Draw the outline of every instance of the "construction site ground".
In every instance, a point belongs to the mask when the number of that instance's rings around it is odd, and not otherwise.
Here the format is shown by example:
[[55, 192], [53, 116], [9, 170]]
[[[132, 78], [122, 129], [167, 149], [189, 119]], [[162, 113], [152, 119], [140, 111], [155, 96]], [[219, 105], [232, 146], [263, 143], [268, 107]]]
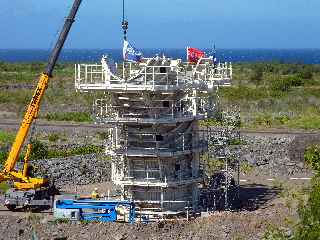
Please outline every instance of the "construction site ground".
[[[0, 239], [32, 239], [32, 234], [40, 239], [116, 239], [114, 240], [129, 239], [196, 239], [261, 239], [266, 231], [274, 226], [285, 229], [290, 232], [290, 228], [297, 220], [297, 207], [299, 196], [303, 196], [303, 191], [309, 186], [309, 181], [296, 176], [288, 179], [281, 179], [267, 180], [267, 178], [252, 176], [246, 176], [246, 182], [242, 182], [240, 190], [241, 202], [241, 208], [237, 210], [217, 212], [212, 213], [207, 216], [193, 218], [188, 221], [185, 219], [177, 219], [169, 221], [151, 223], [147, 224], [137, 223], [133, 225], [121, 223], [100, 223], [78, 222], [67, 222], [54, 220], [51, 209], [39, 213], [21, 212], [23, 211], [10, 212], [3, 208], [0, 209], [0, 230], [1, 234]], [[101, 191], [110, 187], [111, 183], [100, 183], [98, 184], [78, 186], [67, 186], [62, 190], [70, 193], [89, 194], [94, 187], [98, 187]]]
[[[216, 239], [261, 239], [267, 230], [274, 226], [282, 228], [289, 232], [298, 219], [297, 208], [299, 200], [304, 198], [313, 173], [277, 177], [260, 175], [258, 171], [253, 171], [246, 175], [240, 174], [240, 208], [229, 211], [216, 212], [188, 220], [184, 219], [176, 219], [168, 221], [145, 224], [139, 223], [134, 224], [114, 223], [67, 222], [54, 220], [51, 210], [35, 213], [17, 211], [9, 212], [4, 208], [0, 208], [0, 239], [32, 239], [32, 234], [35, 239], [113, 239], [117, 240], [132, 239]], [[39, 122], [38, 129], [45, 131], [68, 131], [75, 128], [86, 132], [102, 131], [106, 128], [90, 125], [84, 125], [65, 123], [57, 123]], [[109, 182], [86, 185], [64, 185], [61, 190], [66, 193], [88, 194], [97, 186], [100, 192], [106, 194], [108, 189], [112, 189], [113, 185]], [[18, 121], [0, 120], [0, 130], [15, 130], [18, 126]], [[253, 134], [272, 134], [272, 132], [265, 133], [261, 131]]]

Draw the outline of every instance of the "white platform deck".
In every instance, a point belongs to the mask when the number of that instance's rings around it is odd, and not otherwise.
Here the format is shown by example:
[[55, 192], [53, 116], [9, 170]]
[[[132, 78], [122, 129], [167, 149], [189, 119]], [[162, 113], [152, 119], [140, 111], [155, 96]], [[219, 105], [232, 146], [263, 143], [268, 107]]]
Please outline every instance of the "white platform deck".
[[230, 86], [232, 77], [232, 65], [227, 63], [215, 65], [200, 62], [196, 65], [190, 65], [187, 63], [182, 63], [181, 60], [176, 60], [156, 58], [146, 59], [146, 62], [138, 64], [129, 63], [129, 66], [122, 64], [122, 71], [116, 66], [112, 72], [111, 67], [107, 64], [106, 60], [102, 60], [102, 64], [79, 64], [75, 65], [75, 88], [79, 91], [139, 91], [172, 91], [192, 89], [196, 89], [204, 91], [209, 91], [218, 86]]

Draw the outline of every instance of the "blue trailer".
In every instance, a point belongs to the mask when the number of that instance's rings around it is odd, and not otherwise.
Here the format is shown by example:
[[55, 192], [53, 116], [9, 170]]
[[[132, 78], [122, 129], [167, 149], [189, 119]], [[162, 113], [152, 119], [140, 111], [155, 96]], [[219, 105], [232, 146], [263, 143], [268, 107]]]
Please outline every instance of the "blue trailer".
[[65, 219], [77, 221], [84, 220], [90, 221], [111, 222], [122, 222], [135, 223], [135, 206], [134, 202], [130, 201], [101, 200], [85, 199], [58, 199], [54, 201], [54, 217], [57, 219]]

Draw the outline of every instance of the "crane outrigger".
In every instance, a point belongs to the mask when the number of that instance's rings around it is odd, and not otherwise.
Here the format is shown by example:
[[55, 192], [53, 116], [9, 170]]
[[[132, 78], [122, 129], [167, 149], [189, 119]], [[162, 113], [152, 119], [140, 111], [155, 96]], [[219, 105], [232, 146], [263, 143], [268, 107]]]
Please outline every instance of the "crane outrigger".
[[14, 181], [14, 187], [8, 190], [5, 196], [5, 204], [8, 209], [12, 210], [19, 206], [25, 207], [40, 206], [50, 206], [52, 203], [52, 195], [55, 193], [47, 178], [34, 178], [28, 175], [28, 171], [29, 165], [28, 161], [31, 153], [32, 147], [31, 143], [27, 145], [27, 151], [24, 160], [24, 165], [22, 171], [14, 169], [33, 122], [37, 118], [41, 102], [48, 86], [49, 80], [52, 76], [53, 71], [61, 51], [67, 38], [78, 11], [81, 4], [82, 0], [75, 0], [68, 16], [65, 20], [64, 25], [56, 44], [52, 52], [45, 70], [41, 75], [35, 91], [27, 109], [8, 156], [3, 169], [0, 173], [0, 182], [9, 181]]

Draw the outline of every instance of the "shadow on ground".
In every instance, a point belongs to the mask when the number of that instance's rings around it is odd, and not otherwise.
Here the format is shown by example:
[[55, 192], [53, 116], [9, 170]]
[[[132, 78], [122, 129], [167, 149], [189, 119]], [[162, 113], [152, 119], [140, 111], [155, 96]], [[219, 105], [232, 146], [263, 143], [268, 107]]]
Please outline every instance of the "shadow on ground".
[[228, 190], [228, 194], [225, 193], [224, 188], [214, 189], [203, 189], [201, 196], [201, 201], [203, 209], [214, 210], [225, 210], [227, 209], [237, 211], [245, 210], [249, 211], [253, 211], [266, 206], [268, 202], [276, 198], [280, 194], [281, 190], [280, 188], [272, 187], [260, 184], [247, 184], [239, 187], [239, 188], [235, 185]]
[[280, 194], [281, 190], [280, 188], [267, 186], [266, 185], [256, 184], [246, 184], [248, 185], [244, 185], [240, 186], [239, 193], [239, 200], [234, 199], [234, 206], [240, 210], [244, 210], [253, 211], [263, 207], [264, 206], [270, 201], [276, 198]]

